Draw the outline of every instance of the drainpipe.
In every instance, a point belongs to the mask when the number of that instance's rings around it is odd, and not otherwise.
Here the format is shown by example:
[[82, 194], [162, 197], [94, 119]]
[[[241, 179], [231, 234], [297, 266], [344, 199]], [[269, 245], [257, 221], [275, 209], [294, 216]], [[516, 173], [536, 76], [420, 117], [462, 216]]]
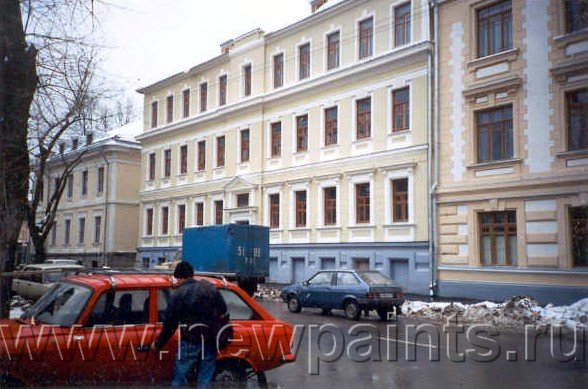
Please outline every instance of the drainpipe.
[[[439, 45], [438, 0], [433, 0], [433, 6], [434, 54], [429, 53], [429, 69], [433, 69], [434, 74], [432, 79], [429, 71], [429, 92], [428, 96], [429, 102], [429, 151], [428, 155], [429, 173], [429, 182], [430, 186], [429, 195], [429, 216], [430, 214], [429, 233], [430, 277], [429, 293], [432, 298], [437, 295], [437, 276], [436, 272], [437, 268], [436, 264], [437, 246], [437, 213], [436, 194], [439, 178], [439, 81]], [[433, 100], [433, 108], [431, 112], [431, 97]]]
[[104, 196], [104, 221], [102, 231], [103, 238], [102, 241], [102, 252], [103, 260], [106, 266], [108, 266], [107, 247], [106, 243], [107, 237], [108, 215], [108, 207], [109, 187], [108, 183], [109, 181], [108, 177], [110, 174], [110, 164], [104, 153], [104, 146], [100, 146], [100, 154], [105, 163], [107, 168], [104, 175]]

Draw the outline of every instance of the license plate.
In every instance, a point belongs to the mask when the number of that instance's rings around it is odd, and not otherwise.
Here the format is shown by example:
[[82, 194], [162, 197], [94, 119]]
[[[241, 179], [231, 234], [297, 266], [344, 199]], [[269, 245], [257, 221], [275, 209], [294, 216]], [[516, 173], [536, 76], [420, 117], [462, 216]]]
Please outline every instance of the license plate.
[[383, 298], [393, 298], [394, 296], [394, 294], [392, 293], [380, 293], [380, 297]]

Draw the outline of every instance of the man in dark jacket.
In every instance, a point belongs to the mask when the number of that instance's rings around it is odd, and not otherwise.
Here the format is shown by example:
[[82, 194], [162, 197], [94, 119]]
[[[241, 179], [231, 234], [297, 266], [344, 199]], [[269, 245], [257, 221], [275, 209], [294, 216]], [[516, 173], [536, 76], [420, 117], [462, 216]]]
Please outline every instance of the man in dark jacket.
[[199, 358], [201, 359], [198, 371], [198, 387], [207, 387], [211, 384], [216, 366], [216, 333], [215, 328], [219, 328], [218, 324], [227, 313], [225, 301], [216, 287], [208, 281], [197, 281], [193, 279], [194, 273], [193, 269], [189, 263], [182, 261], [175, 267], [174, 276], [178, 282], [178, 288], [173, 292], [169, 302], [162, 330], [158, 338], [153, 344], [153, 348], [158, 351], [168, 342], [179, 325], [180, 327], [180, 345], [174, 367], [172, 386], [181, 386], [187, 384], [187, 378], [194, 368]]

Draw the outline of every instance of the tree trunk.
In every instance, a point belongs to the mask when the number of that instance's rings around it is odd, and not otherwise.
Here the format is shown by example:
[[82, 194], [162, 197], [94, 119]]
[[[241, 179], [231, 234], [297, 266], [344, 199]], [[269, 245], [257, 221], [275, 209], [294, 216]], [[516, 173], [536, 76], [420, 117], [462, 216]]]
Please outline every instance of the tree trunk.
[[[0, 180], [0, 272], [13, 271], [15, 251], [18, 237], [27, 210], [29, 175], [29, 159], [27, 139], [28, 133], [28, 122], [31, 103], [37, 86], [36, 59], [36, 49], [26, 43], [19, 0], [0, 0], [0, 119]], [[7, 317], [10, 298], [11, 279], [0, 276], [0, 318]]]
[[46, 258], [46, 254], [45, 239], [37, 233], [33, 233], [32, 232], [31, 237], [35, 251], [35, 255], [34, 260], [35, 263], [40, 263], [44, 262]]

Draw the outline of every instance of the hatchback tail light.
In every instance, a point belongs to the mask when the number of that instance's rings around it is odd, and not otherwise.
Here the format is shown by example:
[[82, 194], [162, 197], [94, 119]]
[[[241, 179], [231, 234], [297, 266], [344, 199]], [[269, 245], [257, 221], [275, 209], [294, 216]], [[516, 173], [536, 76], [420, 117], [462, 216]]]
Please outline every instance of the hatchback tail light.
[[369, 292], [366, 294], [366, 298], [369, 299], [379, 298], [380, 296], [379, 292]]

